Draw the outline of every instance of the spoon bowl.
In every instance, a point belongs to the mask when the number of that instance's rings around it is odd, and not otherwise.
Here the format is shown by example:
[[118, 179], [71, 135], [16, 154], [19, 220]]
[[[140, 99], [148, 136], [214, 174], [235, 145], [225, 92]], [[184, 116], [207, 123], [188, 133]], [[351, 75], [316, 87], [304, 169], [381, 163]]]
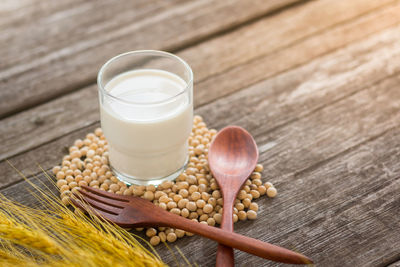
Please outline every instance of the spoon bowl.
[[[257, 146], [252, 136], [244, 129], [238, 126], [227, 126], [219, 132], [211, 143], [208, 156], [211, 170], [214, 176], [218, 175], [218, 183], [222, 182], [223, 179], [232, 182], [229, 176], [233, 176], [241, 178], [245, 181], [255, 168], [258, 160], [258, 151]], [[245, 176], [245, 178], [241, 177]]]

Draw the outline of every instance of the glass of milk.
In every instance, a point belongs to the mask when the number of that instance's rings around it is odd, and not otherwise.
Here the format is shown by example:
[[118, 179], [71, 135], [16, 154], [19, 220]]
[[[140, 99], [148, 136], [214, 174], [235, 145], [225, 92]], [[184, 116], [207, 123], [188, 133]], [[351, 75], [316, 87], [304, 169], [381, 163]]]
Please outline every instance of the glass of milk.
[[103, 65], [98, 74], [98, 83], [101, 119], [101, 125], [109, 147], [109, 159], [112, 170], [117, 177], [128, 184], [156, 185], [165, 180], [173, 180], [182, 172], [188, 162], [188, 138], [191, 132], [193, 120], [193, 73], [188, 64], [180, 58], [172, 54], [160, 51], [147, 50], [124, 53], [111, 59]]

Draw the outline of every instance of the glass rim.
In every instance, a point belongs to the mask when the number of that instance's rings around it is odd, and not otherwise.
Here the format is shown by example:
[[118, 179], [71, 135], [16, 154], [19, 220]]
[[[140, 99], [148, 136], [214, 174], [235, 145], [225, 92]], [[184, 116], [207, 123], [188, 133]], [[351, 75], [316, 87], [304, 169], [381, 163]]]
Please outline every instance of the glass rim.
[[[161, 104], [172, 100], [177, 97], [187, 92], [189, 89], [193, 81], [193, 73], [188, 63], [187, 63], [181, 58], [171, 53], [163, 51], [157, 50], [135, 50], [133, 51], [125, 52], [113, 57], [103, 64], [98, 73], [97, 78], [97, 84], [100, 91], [105, 95], [114, 99], [128, 104], [141, 105]], [[175, 95], [174, 95], [163, 100], [147, 102], [140, 102], [130, 101], [123, 98], [118, 97], [111, 94], [105, 89], [103, 84], [101, 80], [106, 69], [111, 63], [125, 56], [139, 54], [147, 54], [147, 53], [160, 56], [165, 56], [170, 57], [176, 60], [182, 64], [184, 68], [188, 70], [190, 76], [185, 89]]]

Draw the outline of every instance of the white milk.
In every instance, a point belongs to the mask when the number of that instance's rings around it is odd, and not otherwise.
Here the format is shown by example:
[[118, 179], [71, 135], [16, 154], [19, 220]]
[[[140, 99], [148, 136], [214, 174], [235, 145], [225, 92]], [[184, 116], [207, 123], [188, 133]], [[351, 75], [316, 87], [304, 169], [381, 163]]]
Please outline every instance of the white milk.
[[[147, 69], [126, 72], [114, 78], [106, 84], [105, 88], [111, 95], [129, 102], [114, 100], [108, 96], [101, 105], [101, 126], [109, 144], [109, 157], [112, 167], [122, 174], [145, 181], [165, 177], [179, 170], [186, 163], [188, 152], [188, 138], [192, 128], [193, 107], [188, 94], [184, 93], [168, 101], [165, 101], [185, 90], [187, 83], [177, 75], [166, 71]], [[148, 104], [148, 102], [156, 102], [163, 101], [158, 104]], [[128, 103], [133, 102], [138, 104]]]

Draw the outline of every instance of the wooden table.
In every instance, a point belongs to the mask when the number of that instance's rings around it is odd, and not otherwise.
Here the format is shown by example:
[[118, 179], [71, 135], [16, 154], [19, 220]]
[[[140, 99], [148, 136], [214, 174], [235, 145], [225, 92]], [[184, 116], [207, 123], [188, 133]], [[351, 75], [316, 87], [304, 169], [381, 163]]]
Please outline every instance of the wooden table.
[[[96, 73], [106, 60], [122, 52], [139, 49], [159, 49], [176, 53], [192, 66], [195, 77], [195, 113], [203, 115], [209, 127], [218, 129], [231, 124], [240, 125], [253, 134], [259, 147], [261, 163], [265, 165], [264, 180], [274, 182], [280, 194], [275, 199], [261, 198], [257, 201], [260, 207], [259, 218], [254, 221], [238, 222], [235, 227], [237, 232], [299, 251], [313, 258], [318, 266], [400, 266], [400, 2], [391, 0], [337, 0], [333, 1], [263, 0], [196, 0], [192, 1], [176, 0], [95, 1], [79, 0], [2, 0], [0, 4], [0, 177], [1, 193], [26, 204], [35, 205], [34, 198], [27, 193], [27, 184], [9, 164], [7, 160], [33, 181], [47, 181], [39, 165], [46, 170], [59, 163], [67, 146], [99, 125]], [[179, 247], [190, 261], [202, 266], [212, 266], [215, 258], [216, 243], [197, 237], [187, 237], [173, 244]], [[277, 266], [277, 264], [236, 251], [237, 266]], [[174, 265], [174, 258], [168, 250], [159, 245], [158, 250], [166, 262]]]

